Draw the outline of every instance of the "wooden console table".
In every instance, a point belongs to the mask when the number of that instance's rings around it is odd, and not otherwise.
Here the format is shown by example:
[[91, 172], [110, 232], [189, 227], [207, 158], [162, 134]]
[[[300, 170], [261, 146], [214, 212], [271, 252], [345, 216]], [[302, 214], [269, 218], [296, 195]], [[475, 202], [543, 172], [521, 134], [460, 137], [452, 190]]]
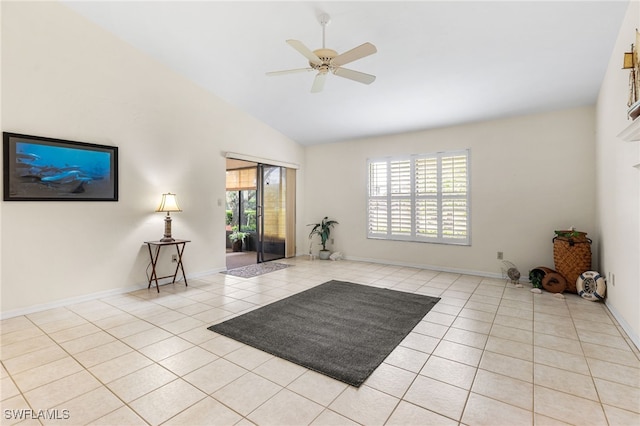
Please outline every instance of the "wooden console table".
[[[144, 241], [147, 245], [149, 252], [152, 268], [152, 272], [149, 278], [148, 284], [148, 288], [150, 288], [154, 280], [158, 294], [159, 292], [158, 279], [173, 277], [172, 283], [175, 283], [178, 271], [181, 270], [185, 285], [188, 286], [182, 260], [182, 255], [186, 245], [191, 240], [184, 240], [174, 239], [176, 240], [166, 242], [164, 241]], [[165, 246], [175, 246], [177, 253], [177, 265], [174, 274], [161, 277], [157, 277], [156, 267], [159, 256], [160, 249]], [[156, 248], [153, 252], [152, 246]]]

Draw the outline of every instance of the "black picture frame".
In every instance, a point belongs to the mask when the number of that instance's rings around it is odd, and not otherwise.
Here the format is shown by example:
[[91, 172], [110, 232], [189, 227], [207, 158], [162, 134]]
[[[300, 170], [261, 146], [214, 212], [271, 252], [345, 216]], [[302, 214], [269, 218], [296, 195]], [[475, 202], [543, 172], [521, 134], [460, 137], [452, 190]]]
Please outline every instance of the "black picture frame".
[[4, 201], [118, 201], [118, 147], [37, 136], [3, 132], [3, 153]]

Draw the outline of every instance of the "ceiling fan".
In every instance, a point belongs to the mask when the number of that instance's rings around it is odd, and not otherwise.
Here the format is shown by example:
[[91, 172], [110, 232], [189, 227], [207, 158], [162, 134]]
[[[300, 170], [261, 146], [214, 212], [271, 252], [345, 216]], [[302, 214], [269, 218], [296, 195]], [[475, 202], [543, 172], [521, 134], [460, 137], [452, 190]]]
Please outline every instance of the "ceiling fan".
[[377, 52], [376, 46], [368, 42], [354, 48], [339, 55], [335, 50], [325, 48], [325, 30], [330, 21], [330, 16], [327, 14], [323, 14], [318, 17], [323, 30], [322, 48], [312, 51], [299, 41], [290, 39], [286, 41], [288, 44], [308, 59], [310, 67], [304, 68], [270, 72], [265, 73], [270, 76], [302, 72], [317, 71], [316, 76], [312, 85], [311, 92], [316, 93], [322, 91], [329, 71], [335, 75], [365, 84], [370, 84], [375, 80], [376, 76], [341, 67], [344, 65]]

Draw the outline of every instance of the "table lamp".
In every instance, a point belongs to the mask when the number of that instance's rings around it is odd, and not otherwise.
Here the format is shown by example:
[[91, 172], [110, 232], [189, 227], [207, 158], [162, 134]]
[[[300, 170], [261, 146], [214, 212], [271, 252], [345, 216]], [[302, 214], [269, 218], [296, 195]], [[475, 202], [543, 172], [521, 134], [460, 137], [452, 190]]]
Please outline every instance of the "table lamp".
[[163, 242], [171, 242], [176, 240], [171, 236], [171, 221], [170, 212], [178, 212], [182, 211], [178, 205], [176, 195], [171, 193], [162, 194], [162, 198], [160, 204], [156, 210], [156, 212], [166, 212], [167, 214], [164, 220], [165, 223], [164, 236], [160, 241]]

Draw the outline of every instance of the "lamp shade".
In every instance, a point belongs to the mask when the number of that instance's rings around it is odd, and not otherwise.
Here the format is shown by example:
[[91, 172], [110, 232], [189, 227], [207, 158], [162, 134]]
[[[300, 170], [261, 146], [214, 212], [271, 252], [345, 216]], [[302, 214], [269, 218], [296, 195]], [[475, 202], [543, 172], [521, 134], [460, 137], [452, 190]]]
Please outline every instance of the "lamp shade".
[[162, 198], [160, 203], [155, 212], [178, 212], [182, 211], [179, 206], [177, 202], [176, 194], [168, 193], [164, 193], [166, 194], [162, 194]]

